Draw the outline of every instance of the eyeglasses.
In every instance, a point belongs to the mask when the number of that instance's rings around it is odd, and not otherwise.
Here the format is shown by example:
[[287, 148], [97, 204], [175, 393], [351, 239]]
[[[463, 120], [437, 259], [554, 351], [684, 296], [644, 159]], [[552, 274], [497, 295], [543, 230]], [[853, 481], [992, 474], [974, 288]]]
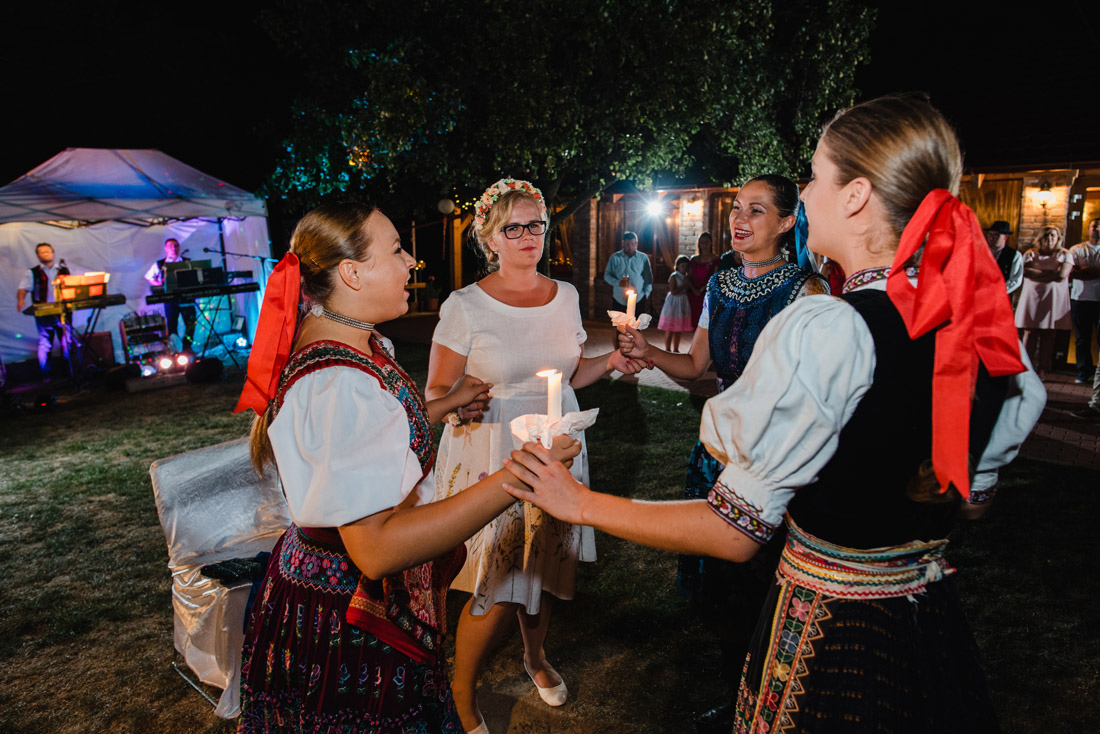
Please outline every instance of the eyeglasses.
[[535, 221], [527, 224], [509, 224], [501, 227], [501, 231], [506, 239], [518, 239], [522, 237], [525, 229], [533, 236], [538, 236], [544, 234], [546, 230], [546, 222], [542, 221]]

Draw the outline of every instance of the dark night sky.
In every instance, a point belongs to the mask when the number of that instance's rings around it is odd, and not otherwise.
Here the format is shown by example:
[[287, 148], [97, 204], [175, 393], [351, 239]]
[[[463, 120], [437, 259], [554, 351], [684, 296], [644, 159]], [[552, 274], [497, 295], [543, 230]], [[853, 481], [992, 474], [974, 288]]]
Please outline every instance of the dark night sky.
[[[9, 182], [66, 147], [153, 147], [241, 188], [255, 190], [269, 171], [294, 92], [286, 64], [254, 19], [258, 1], [137, 6], [131, 2], [44, 3], [21, 19], [7, 16], [7, 37], [0, 53], [6, 71], [4, 125], [8, 132], [0, 162], [0, 183]], [[1005, 11], [1005, 3], [988, 0], [929, 0], [922, 3], [894, 3], [882, 10], [872, 40], [872, 64], [857, 75], [862, 98], [891, 91], [924, 90], [958, 127], [971, 164], [1100, 161], [1100, 109], [1095, 92], [1100, 74], [1100, 1], [1060, 0], [1038, 4], [1030, 12]]]

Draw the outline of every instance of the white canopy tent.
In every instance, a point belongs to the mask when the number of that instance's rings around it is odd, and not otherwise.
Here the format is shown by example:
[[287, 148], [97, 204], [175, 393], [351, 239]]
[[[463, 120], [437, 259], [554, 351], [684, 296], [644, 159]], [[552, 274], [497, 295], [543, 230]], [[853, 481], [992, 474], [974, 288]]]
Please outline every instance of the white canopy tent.
[[[263, 259], [270, 257], [265, 202], [250, 193], [216, 179], [157, 150], [111, 149], [67, 149], [0, 190], [0, 293], [6, 292], [14, 307], [16, 290], [25, 270], [36, 265], [35, 246], [43, 241], [52, 245], [59, 260], [63, 258], [71, 272], [105, 271], [111, 273], [109, 292], [126, 296], [127, 304], [103, 310], [95, 330], [112, 333], [117, 361], [123, 359], [117, 322], [131, 313], [159, 312], [161, 307], [144, 304], [150, 289], [142, 276], [152, 263], [163, 256], [163, 242], [170, 237], [179, 240], [183, 254], [194, 259], [212, 259], [215, 265], [223, 264], [227, 270], [251, 271], [263, 289], [268, 271]], [[33, 319], [12, 308], [0, 309], [0, 357], [7, 363], [34, 358], [37, 336]], [[235, 297], [237, 311], [245, 316], [250, 339], [254, 332], [262, 291]], [[74, 317], [75, 329], [83, 330], [91, 311], [78, 311]]]

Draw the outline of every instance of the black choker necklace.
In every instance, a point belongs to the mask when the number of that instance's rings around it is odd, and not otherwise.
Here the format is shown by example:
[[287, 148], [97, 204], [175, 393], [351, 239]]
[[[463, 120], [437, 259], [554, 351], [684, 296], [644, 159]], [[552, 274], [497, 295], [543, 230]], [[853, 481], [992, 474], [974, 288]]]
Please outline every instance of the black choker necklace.
[[756, 262], [745, 260], [743, 260], [743, 267], [756, 268], [765, 267], [779, 262], [784, 259], [782, 253], [781, 253], [767, 260]]
[[355, 319], [329, 310], [318, 303], [311, 308], [311, 312], [314, 316], [326, 318], [333, 321], [350, 327], [367, 331], [371, 331], [375, 328], [375, 324]]

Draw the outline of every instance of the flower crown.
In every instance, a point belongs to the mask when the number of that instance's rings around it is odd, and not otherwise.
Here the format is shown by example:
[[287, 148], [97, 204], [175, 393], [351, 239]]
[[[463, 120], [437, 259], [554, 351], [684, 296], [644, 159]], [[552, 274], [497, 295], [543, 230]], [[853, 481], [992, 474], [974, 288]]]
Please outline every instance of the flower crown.
[[525, 191], [533, 197], [538, 203], [544, 217], [548, 211], [541, 191], [528, 181], [509, 178], [502, 178], [488, 188], [482, 195], [476, 204], [475, 213], [475, 223], [479, 229], [483, 226], [491, 209], [501, 196], [515, 190]]

